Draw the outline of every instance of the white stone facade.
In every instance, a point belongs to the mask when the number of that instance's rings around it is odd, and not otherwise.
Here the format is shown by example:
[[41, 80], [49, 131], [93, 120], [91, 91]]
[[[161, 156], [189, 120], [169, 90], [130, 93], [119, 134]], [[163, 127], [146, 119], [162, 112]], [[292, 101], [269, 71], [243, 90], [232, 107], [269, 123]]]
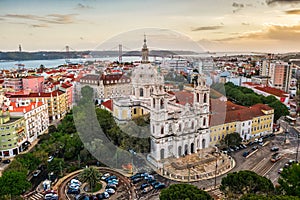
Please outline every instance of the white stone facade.
[[182, 156], [197, 152], [197, 150], [208, 148], [210, 135], [209, 128], [209, 88], [206, 84], [204, 77], [199, 75], [198, 78], [198, 85], [195, 87], [193, 92], [194, 96], [192, 104], [181, 105], [173, 102], [172, 98], [168, 97], [160, 87], [156, 87], [152, 96], [150, 115], [151, 139], [151, 152], [148, 159], [156, 166], [158, 167], [160, 161], [166, 158], [174, 157], [178, 158]]

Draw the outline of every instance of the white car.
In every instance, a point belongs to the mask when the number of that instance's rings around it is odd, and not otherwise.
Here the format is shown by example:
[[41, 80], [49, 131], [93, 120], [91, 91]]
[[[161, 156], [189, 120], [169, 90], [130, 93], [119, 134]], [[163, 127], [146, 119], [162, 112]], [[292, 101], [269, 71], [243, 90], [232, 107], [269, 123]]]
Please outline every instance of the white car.
[[36, 170], [33, 174], [34, 177], [36, 177], [40, 174], [41, 170]]
[[53, 156], [49, 156], [47, 161], [50, 162], [55, 158]]
[[105, 191], [103, 194], [104, 195], [106, 199], [110, 197], [109, 193]]
[[106, 178], [110, 176], [110, 175], [111, 174], [108, 173], [104, 174], [101, 178], [101, 180], [105, 180]]
[[111, 188], [109, 188], [104, 191], [107, 192], [110, 194], [114, 194], [115, 192], [115, 190]]

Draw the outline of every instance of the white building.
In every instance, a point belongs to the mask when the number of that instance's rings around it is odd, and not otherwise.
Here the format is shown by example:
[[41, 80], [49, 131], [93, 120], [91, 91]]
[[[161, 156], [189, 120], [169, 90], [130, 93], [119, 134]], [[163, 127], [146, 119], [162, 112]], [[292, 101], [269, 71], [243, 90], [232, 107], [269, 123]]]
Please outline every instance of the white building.
[[[144, 43], [142, 51], [142, 63], [134, 69], [132, 73], [132, 87], [133, 91], [131, 96], [127, 98], [118, 98], [113, 100], [113, 114], [117, 121], [126, 121], [131, 119], [135, 116], [144, 114], [150, 112], [151, 153], [148, 157], [149, 161], [156, 167], [161, 167], [163, 159], [173, 157], [178, 158], [185, 155], [195, 153], [200, 149], [207, 148], [209, 143], [209, 88], [206, 84], [206, 76], [198, 75], [197, 81], [192, 92], [188, 91], [175, 93], [167, 93], [164, 88], [164, 82], [163, 77], [158, 71], [155, 66], [151, 65], [148, 61], [148, 50], [146, 44], [146, 39], [144, 39]], [[134, 114], [134, 109], [141, 112]], [[183, 100], [179, 99], [183, 96]]]
[[19, 100], [15, 102], [11, 102], [10, 106], [9, 107], [10, 116], [13, 117], [24, 117], [25, 122], [25, 126], [26, 140], [27, 141], [31, 143], [36, 140], [39, 135], [42, 135], [48, 131], [49, 122], [48, 109], [48, 104], [43, 102], [32, 102], [31, 103], [29, 99], [27, 100]]

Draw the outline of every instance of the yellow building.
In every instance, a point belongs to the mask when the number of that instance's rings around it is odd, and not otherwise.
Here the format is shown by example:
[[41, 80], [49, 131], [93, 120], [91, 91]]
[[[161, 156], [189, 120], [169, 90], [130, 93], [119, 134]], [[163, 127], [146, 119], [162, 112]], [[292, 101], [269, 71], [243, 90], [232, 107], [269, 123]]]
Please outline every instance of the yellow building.
[[24, 117], [13, 117], [15, 118], [10, 117], [9, 111], [5, 112], [3, 112], [0, 108], [0, 157], [10, 157], [16, 155], [20, 152], [22, 151], [22, 146], [21, 148], [22, 143], [26, 141], [25, 122]]
[[69, 110], [68, 103], [68, 98], [67, 94], [59, 90], [55, 90], [55, 91], [48, 93], [35, 93], [23, 94], [19, 93], [15, 94], [14, 93], [6, 94], [6, 95], [12, 102], [16, 102], [16, 101], [21, 99], [23, 100], [30, 99], [31, 102], [47, 102], [48, 106], [48, 108], [49, 120], [52, 121], [59, 120], [63, 118]]
[[228, 101], [226, 102], [221, 101], [217, 100], [211, 100], [211, 107], [212, 113], [210, 117], [210, 146], [213, 146], [217, 144], [228, 134], [236, 132], [240, 134], [241, 138], [245, 141], [254, 138], [260, 137], [260, 136], [272, 133], [273, 122], [274, 114], [274, 109], [266, 105], [262, 104], [257, 104], [253, 106], [249, 107], [241, 106]]

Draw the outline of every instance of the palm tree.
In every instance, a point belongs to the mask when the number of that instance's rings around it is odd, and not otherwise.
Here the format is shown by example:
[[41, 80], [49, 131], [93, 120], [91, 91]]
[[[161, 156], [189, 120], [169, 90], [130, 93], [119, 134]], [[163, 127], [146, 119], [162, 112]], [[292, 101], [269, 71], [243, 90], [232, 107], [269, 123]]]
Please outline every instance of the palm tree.
[[92, 191], [93, 188], [98, 181], [99, 181], [102, 174], [94, 167], [87, 167], [89, 168], [85, 168], [79, 175], [79, 180], [82, 182], [87, 182], [89, 186], [91, 191]]

